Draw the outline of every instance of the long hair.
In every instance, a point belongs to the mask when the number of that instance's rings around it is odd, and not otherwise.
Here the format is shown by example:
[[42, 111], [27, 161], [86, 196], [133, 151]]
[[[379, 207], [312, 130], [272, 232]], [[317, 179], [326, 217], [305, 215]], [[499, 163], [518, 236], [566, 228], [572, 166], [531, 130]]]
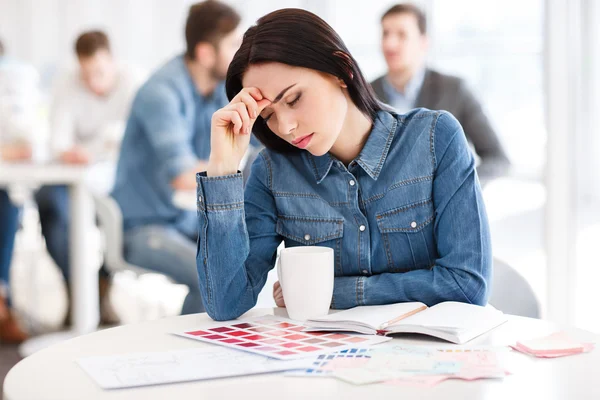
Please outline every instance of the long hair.
[[[270, 13], [259, 19], [256, 24], [246, 31], [241, 46], [235, 55], [228, 69], [226, 81], [226, 90], [229, 100], [233, 99], [242, 89], [242, 78], [250, 65], [274, 62], [311, 69], [332, 75], [340, 79], [346, 84], [349, 95], [352, 101], [360, 111], [373, 120], [381, 106], [359, 68], [356, 60], [352, 57], [339, 35], [323, 20], [311, 12], [299, 9], [282, 9]], [[253, 128], [254, 135], [268, 148], [284, 153], [301, 151], [274, 134], [268, 127], [260, 115]]]

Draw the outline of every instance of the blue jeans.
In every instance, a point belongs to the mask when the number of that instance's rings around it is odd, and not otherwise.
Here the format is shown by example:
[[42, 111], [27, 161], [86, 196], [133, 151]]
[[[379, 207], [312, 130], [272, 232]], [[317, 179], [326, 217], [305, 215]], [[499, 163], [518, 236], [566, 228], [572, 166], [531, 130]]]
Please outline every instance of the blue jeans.
[[[35, 199], [38, 206], [40, 221], [43, 235], [45, 239], [47, 248], [49, 253], [61, 271], [68, 286], [70, 277], [69, 254], [69, 246], [70, 202], [68, 188], [67, 186], [44, 186], [35, 193]], [[100, 276], [109, 276], [104, 266], [100, 270]]]
[[[4, 286], [8, 293], [9, 286], [10, 268], [16, 232], [18, 228], [19, 220], [19, 209], [13, 205], [6, 191], [0, 189], [0, 285]], [[7, 300], [10, 304], [10, 296], [8, 296]]]
[[205, 312], [200, 291], [198, 275], [196, 268], [196, 237], [192, 237], [179, 231], [174, 227], [166, 225], [149, 225], [137, 227], [124, 232], [124, 256], [126, 261], [141, 268], [166, 275], [177, 283], [188, 286], [189, 292], [185, 299], [182, 309], [181, 314], [188, 314]]

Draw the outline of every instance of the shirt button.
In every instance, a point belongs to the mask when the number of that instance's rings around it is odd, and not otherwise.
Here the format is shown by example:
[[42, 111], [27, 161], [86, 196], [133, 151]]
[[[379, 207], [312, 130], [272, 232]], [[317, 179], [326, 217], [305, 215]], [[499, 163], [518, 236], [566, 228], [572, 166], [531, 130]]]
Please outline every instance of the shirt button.
[[305, 234], [304, 238], [307, 242], [308, 241], [311, 239], [311, 236], [308, 234]]
[[350, 180], [349, 183], [350, 186], [354, 186], [355, 185], [355, 181], [354, 180]]
[[201, 202], [202, 202], [202, 197], [200, 196], [198, 196], [198, 201]]
[[365, 231], [366, 227], [364, 225], [360, 225], [359, 229], [361, 232]]
[[417, 227], [417, 223], [414, 221], [413, 222], [412, 221], [410, 225], [412, 228], [416, 228]]
[[364, 274], [368, 274], [368, 271], [367, 270], [363, 270], [362, 273]]

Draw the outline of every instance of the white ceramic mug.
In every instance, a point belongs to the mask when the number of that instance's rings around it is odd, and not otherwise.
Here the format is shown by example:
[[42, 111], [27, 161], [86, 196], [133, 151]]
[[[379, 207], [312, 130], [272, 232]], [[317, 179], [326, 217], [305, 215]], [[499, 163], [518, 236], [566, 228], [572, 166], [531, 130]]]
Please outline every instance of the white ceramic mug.
[[334, 278], [334, 252], [332, 248], [313, 246], [303, 246], [299, 247], [286, 248], [281, 250], [277, 266], [278, 276], [289, 318], [300, 321], [327, 315], [330, 307], [333, 294]]

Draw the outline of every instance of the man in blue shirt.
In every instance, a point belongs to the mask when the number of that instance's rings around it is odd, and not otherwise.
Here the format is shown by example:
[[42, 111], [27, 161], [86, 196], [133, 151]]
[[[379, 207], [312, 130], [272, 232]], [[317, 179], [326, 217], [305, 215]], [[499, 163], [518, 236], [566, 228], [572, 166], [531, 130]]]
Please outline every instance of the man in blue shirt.
[[133, 103], [122, 144], [113, 196], [119, 204], [123, 214], [124, 226], [124, 256], [128, 262], [145, 269], [163, 273], [175, 281], [190, 287], [181, 314], [204, 312], [195, 265], [197, 229], [196, 211], [181, 210], [173, 204], [173, 196], [177, 190], [192, 190], [196, 188], [195, 172], [205, 170], [210, 152], [211, 115], [228, 103], [223, 84], [229, 64], [240, 44], [241, 36], [237, 29], [241, 17], [230, 7], [214, 0], [208, 0], [190, 7], [185, 30], [187, 46], [185, 54], [174, 58], [153, 74], [138, 92]]

